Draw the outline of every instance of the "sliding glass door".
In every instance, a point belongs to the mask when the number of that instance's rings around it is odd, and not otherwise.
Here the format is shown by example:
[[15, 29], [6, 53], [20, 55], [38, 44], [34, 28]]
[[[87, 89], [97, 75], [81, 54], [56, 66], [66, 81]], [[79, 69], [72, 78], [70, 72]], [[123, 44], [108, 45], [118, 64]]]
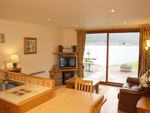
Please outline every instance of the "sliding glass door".
[[109, 33], [109, 52], [108, 57], [109, 55], [108, 76], [108, 81], [110, 82], [121, 83], [125, 83], [128, 76], [129, 77], [137, 77], [138, 75], [138, 68], [139, 50], [139, 33]]
[[103, 82], [110, 83], [123, 83], [126, 81], [127, 77], [137, 77], [138, 75], [138, 69], [139, 49], [139, 37], [140, 33], [138, 32], [126, 32], [120, 33], [115, 32], [115, 33], [108, 32], [106, 33], [97, 33], [87, 34], [86, 37], [86, 43], [84, 57], [83, 61], [84, 67], [84, 73], [85, 77], [99, 80]]
[[86, 44], [85, 49], [83, 62], [84, 66], [84, 76], [87, 77], [94, 79], [97, 79], [102, 81], [106, 81], [106, 57], [107, 53], [106, 55], [107, 49], [107, 33], [98, 33], [94, 34], [87, 34], [86, 37]]

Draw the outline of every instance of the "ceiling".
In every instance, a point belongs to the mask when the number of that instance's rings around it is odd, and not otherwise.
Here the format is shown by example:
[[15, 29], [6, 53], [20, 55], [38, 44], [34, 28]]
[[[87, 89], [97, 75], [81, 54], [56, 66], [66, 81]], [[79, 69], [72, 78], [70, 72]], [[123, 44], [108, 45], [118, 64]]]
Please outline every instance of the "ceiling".
[[[150, 24], [150, 0], [0, 0], [0, 19], [10, 20], [22, 22], [29, 23], [44, 25], [53, 27], [64, 28], [75, 28], [75, 24], [76, 25], [80, 28], [85, 28], [83, 29], [92, 28], [116, 27], [129, 26], [137, 26], [141, 25]], [[111, 13], [111, 9], [115, 9], [115, 13]], [[48, 22], [47, 18], [51, 18]], [[126, 23], [123, 22], [126, 21]]]

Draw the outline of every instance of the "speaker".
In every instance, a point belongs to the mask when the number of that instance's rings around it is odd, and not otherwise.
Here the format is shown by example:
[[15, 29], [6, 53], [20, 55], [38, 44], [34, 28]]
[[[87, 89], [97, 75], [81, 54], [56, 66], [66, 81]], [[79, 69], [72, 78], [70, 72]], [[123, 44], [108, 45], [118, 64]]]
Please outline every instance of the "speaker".
[[73, 52], [76, 52], [76, 45], [73, 45], [72, 49], [73, 47]]
[[61, 45], [59, 45], [59, 52], [63, 52], [63, 46]]

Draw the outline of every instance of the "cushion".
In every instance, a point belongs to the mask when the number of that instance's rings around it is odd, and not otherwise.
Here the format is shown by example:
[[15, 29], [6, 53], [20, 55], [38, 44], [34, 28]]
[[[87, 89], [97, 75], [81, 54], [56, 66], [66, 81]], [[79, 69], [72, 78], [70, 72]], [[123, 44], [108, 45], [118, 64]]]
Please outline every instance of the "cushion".
[[142, 84], [143, 79], [150, 77], [149, 76], [149, 71], [148, 71], [143, 75], [142, 75], [140, 79], [140, 83], [138, 89], [139, 90], [143, 90], [143, 82]]
[[137, 92], [138, 88], [138, 85], [134, 84], [126, 83], [125, 84], [124, 83], [122, 87], [123, 89], [136, 90]]

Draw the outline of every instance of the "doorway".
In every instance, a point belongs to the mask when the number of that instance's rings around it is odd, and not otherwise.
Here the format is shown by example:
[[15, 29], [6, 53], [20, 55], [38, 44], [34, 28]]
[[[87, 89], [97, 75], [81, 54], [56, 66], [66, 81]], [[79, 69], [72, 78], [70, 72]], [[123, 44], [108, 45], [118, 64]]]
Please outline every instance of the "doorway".
[[100, 82], [109, 83], [119, 83], [121, 84], [126, 82], [127, 77], [138, 77], [138, 69], [139, 49], [139, 38], [140, 33], [138, 31], [136, 32], [119, 32], [111, 33], [113, 32], [99, 33], [87, 33], [86, 36], [86, 42], [84, 56], [83, 63], [85, 68], [84, 69], [84, 76], [92, 79], [96, 79], [102, 81]]

